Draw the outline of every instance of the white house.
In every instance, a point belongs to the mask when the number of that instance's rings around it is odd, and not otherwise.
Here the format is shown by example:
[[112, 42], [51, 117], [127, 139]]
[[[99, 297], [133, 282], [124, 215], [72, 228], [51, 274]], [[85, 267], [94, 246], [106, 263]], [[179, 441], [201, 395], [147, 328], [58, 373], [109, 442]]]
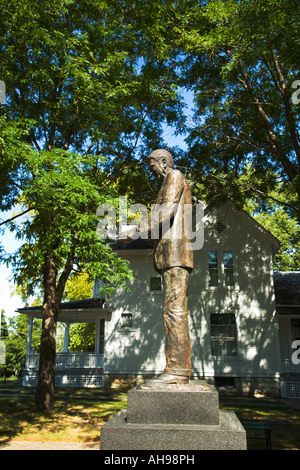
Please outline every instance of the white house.
[[300, 272], [276, 272], [274, 276], [276, 303], [276, 317], [279, 327], [279, 335], [281, 358], [281, 396], [296, 398], [300, 398], [300, 304]]
[[[230, 386], [241, 392], [300, 397], [300, 384], [297, 380], [300, 368], [292, 362], [292, 339], [299, 337], [300, 290], [297, 305], [292, 308], [282, 304], [276, 303], [275, 288], [285, 279], [285, 289], [289, 286], [288, 279], [279, 273], [274, 278], [273, 269], [273, 255], [279, 247], [279, 241], [250, 217], [231, 203], [226, 203], [222, 207], [214, 208], [206, 213], [204, 220], [204, 244], [202, 248], [194, 252], [194, 269], [190, 277], [188, 293], [189, 299], [189, 316], [193, 369], [193, 377], [215, 382], [217, 386]], [[82, 355], [82, 362], [77, 358], [81, 355], [68, 352], [66, 339], [64, 358], [58, 355], [56, 374], [59, 384], [100, 386], [117, 378], [148, 377], [163, 372], [165, 363], [164, 350], [164, 329], [162, 315], [162, 293], [161, 278], [154, 268], [152, 243], [139, 240], [129, 245], [118, 245], [119, 255], [129, 260], [136, 279], [130, 284], [131, 294], [118, 289], [106, 302], [106, 307], [98, 300], [99, 290], [96, 283], [94, 287], [94, 299], [83, 301], [80, 308], [74, 304], [63, 304], [60, 321], [93, 321], [97, 323], [95, 348], [95, 354]], [[27, 361], [24, 376], [24, 384], [35, 383], [37, 376], [37, 357], [31, 359], [29, 333]], [[41, 312], [27, 307], [18, 311], [31, 317]], [[94, 362], [90, 367], [88, 360]]]

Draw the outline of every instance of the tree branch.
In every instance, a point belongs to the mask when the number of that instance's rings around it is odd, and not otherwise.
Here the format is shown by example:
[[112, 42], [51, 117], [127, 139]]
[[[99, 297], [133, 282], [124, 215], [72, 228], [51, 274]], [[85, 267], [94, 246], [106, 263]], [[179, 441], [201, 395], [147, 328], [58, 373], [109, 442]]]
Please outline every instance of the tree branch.
[[276, 72], [278, 79], [278, 83], [276, 80], [275, 82], [283, 98], [285, 109], [289, 130], [291, 136], [291, 140], [297, 157], [298, 162], [300, 165], [300, 149], [297, 132], [293, 115], [292, 110], [287, 92], [286, 86], [284, 78], [275, 50], [271, 49], [272, 56], [275, 67]]
[[[271, 124], [268, 116], [263, 107], [261, 103], [258, 99], [255, 94], [251, 83], [248, 78], [246, 73], [243, 68], [242, 64], [239, 60], [238, 67], [243, 78], [237, 77], [237, 78], [243, 85], [245, 89], [252, 98], [254, 103], [256, 106], [261, 117], [266, 131], [269, 137], [272, 146], [275, 152], [278, 156], [290, 180], [293, 181], [297, 175], [296, 169], [292, 163], [286, 155], [285, 151], [280, 140], [274, 131]], [[228, 54], [232, 57], [231, 51], [227, 51]], [[300, 194], [300, 188], [296, 191]]]
[[74, 261], [75, 250], [77, 242], [77, 238], [76, 234], [75, 234], [72, 241], [71, 251], [67, 259], [63, 270], [59, 278], [56, 289], [56, 303], [60, 304], [64, 291], [66, 283], [69, 277], [69, 276], [73, 269]]
[[5, 225], [5, 224], [10, 222], [23, 215], [31, 211], [32, 209], [33, 208], [28, 208], [30, 209], [27, 209], [19, 214], [8, 219], [0, 223], [0, 226]]
[[[285, 207], [295, 210], [295, 207], [292, 205], [276, 198], [260, 190], [254, 186], [246, 183], [242, 183], [238, 182], [238, 185], [258, 194], [264, 198], [269, 199]], [[222, 185], [226, 185], [226, 181], [225, 181], [219, 177], [212, 173], [205, 173], [202, 171], [194, 168], [182, 166], [177, 165], [176, 168], [180, 168], [197, 173], [197, 172], [216, 180]]]

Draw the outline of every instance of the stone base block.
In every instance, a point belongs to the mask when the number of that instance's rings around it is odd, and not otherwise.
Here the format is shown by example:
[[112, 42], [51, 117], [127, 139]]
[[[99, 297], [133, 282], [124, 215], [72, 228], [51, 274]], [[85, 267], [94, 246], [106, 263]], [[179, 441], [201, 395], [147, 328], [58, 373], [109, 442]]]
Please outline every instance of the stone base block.
[[135, 387], [128, 392], [127, 419], [128, 423], [175, 424], [219, 424], [219, 402], [218, 393], [214, 386], [210, 385], [202, 381], [191, 381], [188, 385], [173, 385], [158, 387], [151, 389], [144, 388], [140, 386]]
[[246, 432], [233, 411], [225, 411], [219, 413], [219, 425], [172, 424], [156, 424], [134, 423], [127, 421], [127, 409], [120, 412], [104, 425], [101, 430], [100, 445], [100, 450], [246, 450], [247, 446], [246, 441]]

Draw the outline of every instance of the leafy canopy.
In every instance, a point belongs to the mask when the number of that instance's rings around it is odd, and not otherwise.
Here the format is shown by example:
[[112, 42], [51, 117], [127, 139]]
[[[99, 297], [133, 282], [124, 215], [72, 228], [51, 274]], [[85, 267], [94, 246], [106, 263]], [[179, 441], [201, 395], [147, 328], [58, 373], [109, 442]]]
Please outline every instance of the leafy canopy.
[[229, 196], [239, 203], [252, 193], [239, 185], [239, 176], [246, 172], [250, 161], [252, 166], [253, 187], [268, 196], [268, 192], [274, 190], [279, 182], [287, 197], [289, 193], [290, 210], [299, 222], [300, 194], [299, 176], [300, 154], [299, 129], [300, 107], [292, 103], [293, 83], [299, 76], [300, 61], [297, 52], [300, 42], [299, 15], [300, 2], [287, 0], [217, 0], [208, 2], [198, 9], [193, 1], [186, 17], [186, 26], [180, 42], [187, 53], [182, 62], [184, 75], [183, 82], [195, 92], [195, 112], [188, 136], [189, 150], [186, 162], [202, 176], [206, 197], [221, 199]]
[[130, 275], [130, 271], [125, 261], [119, 259], [108, 244], [98, 238], [96, 231], [98, 219], [96, 213], [98, 206], [108, 199], [108, 193], [101, 193], [101, 183], [105, 182], [104, 175], [99, 171], [95, 173], [93, 169], [95, 156], [83, 156], [57, 149], [49, 151], [39, 151], [38, 159], [35, 151], [30, 152], [22, 166], [27, 178], [23, 184], [22, 199], [24, 204], [31, 209], [25, 220], [20, 225], [15, 221], [11, 222], [11, 229], [16, 230], [19, 237], [24, 239], [24, 243], [16, 253], [8, 258], [8, 262], [13, 262], [15, 278], [17, 284], [25, 283], [29, 295], [33, 295], [36, 289], [42, 287], [42, 283], [45, 257], [51, 255], [55, 260], [58, 275], [62, 272], [66, 264], [66, 260], [71, 259], [79, 270], [84, 265], [91, 278], [100, 278], [112, 286], [118, 283], [123, 283]]

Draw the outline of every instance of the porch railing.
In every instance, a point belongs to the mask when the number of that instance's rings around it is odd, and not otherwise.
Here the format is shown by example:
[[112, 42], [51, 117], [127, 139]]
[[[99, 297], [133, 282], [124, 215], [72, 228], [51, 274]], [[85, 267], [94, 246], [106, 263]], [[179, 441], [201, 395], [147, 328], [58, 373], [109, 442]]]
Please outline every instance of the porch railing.
[[[69, 352], [67, 353], [56, 353], [56, 369], [79, 368], [104, 368], [104, 354], [100, 354], [75, 352]], [[30, 354], [28, 364], [28, 368], [33, 370], [37, 370], [39, 366], [39, 354]]]

